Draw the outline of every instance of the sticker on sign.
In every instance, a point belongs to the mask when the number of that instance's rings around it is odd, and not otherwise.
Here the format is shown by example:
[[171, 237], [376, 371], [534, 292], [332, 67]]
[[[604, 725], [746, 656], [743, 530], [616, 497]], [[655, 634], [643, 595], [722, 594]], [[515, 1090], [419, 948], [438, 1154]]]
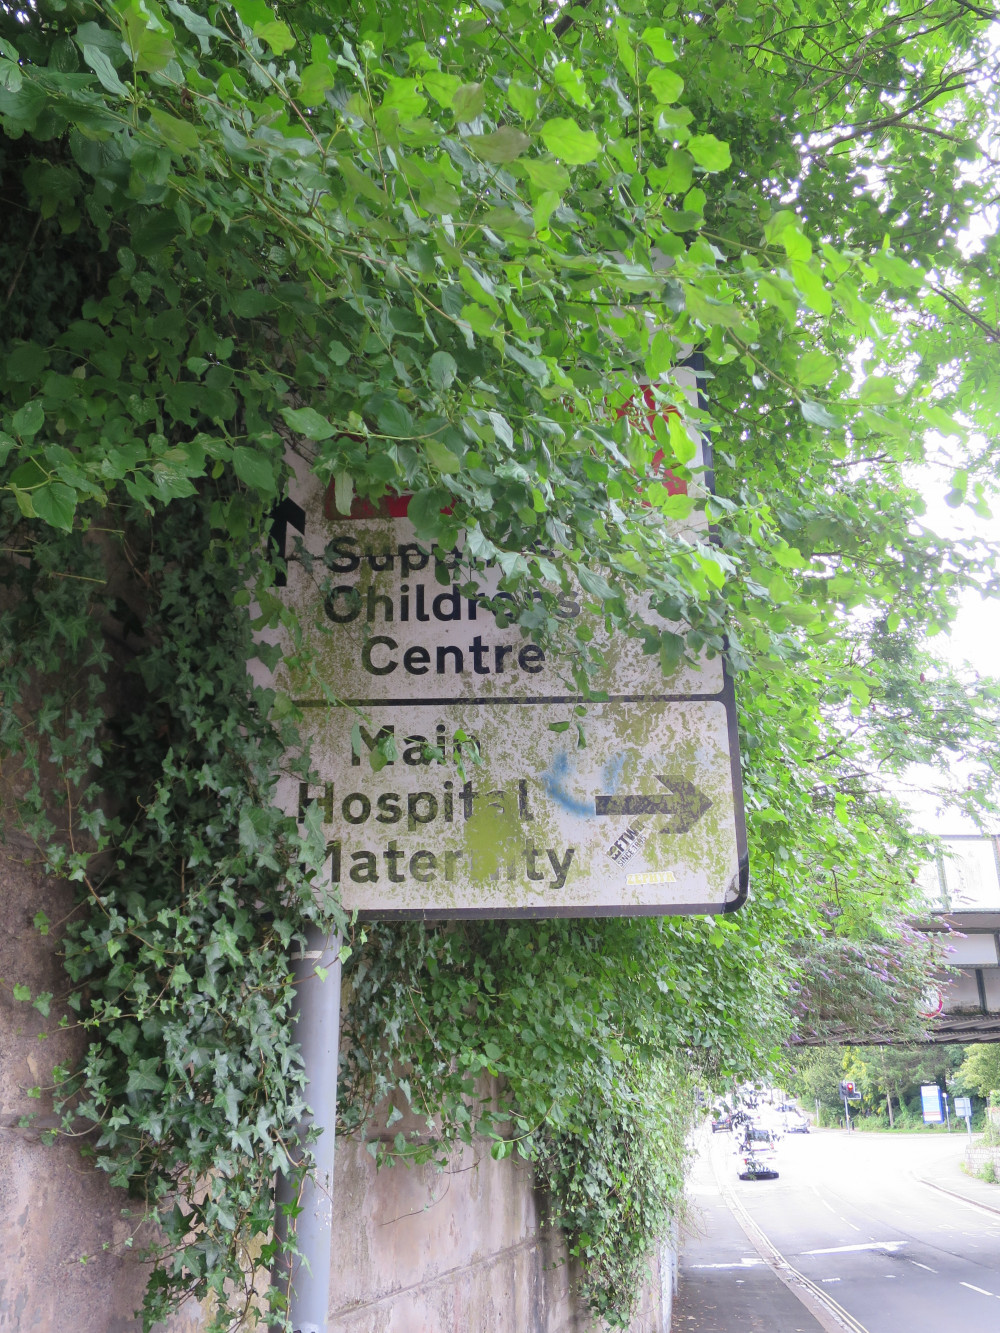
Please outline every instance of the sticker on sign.
[[[748, 877], [732, 687], [720, 658], [684, 665], [667, 680], [639, 640], [609, 636], [586, 606], [595, 599], [572, 578], [558, 594], [556, 615], [569, 621], [588, 616], [604, 662], [599, 703], [583, 699], [561, 662], [523, 635], [495, 568], [472, 571], [461, 545], [446, 551], [418, 539], [402, 498], [375, 510], [361, 502], [346, 517], [302, 461], [295, 460], [290, 494], [276, 512], [275, 545], [286, 555], [296, 534], [312, 560], [289, 559], [284, 593], [305, 627], [312, 656], [307, 669], [281, 660], [273, 676], [252, 663], [257, 680], [284, 690], [302, 708], [316, 783], [283, 778], [279, 798], [291, 812], [315, 801], [327, 840], [330, 873], [346, 908], [366, 916], [407, 917], [709, 913], [736, 909], [745, 900]], [[703, 513], [696, 510], [684, 528], [685, 539], [708, 546]], [[645, 606], [646, 623], [670, 628]]]

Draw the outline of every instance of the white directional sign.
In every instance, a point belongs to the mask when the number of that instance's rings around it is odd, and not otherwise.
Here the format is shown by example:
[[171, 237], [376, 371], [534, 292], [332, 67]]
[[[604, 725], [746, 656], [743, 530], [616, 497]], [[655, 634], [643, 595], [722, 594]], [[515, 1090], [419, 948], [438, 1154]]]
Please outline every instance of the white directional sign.
[[[278, 515], [277, 542], [290, 553], [297, 534], [313, 563], [289, 560], [286, 594], [310, 630], [311, 672], [280, 667], [272, 682], [292, 696], [304, 711], [317, 783], [285, 785], [289, 805], [317, 802], [328, 840], [331, 874], [347, 907], [368, 915], [401, 917], [708, 913], [735, 909], [746, 897], [747, 868], [732, 688], [717, 657], [663, 679], [658, 659], [628, 637], [599, 640], [606, 667], [595, 688], [608, 692], [600, 704], [583, 700], [561, 665], [511, 623], [482, 603], [497, 589], [498, 571], [477, 572], [478, 595], [471, 596], [460, 549], [445, 551], [419, 542], [401, 499], [376, 516], [369, 505], [354, 505], [355, 518], [338, 515], [329, 492], [302, 466]], [[569, 620], [585, 614], [585, 593], [562, 594], [558, 614]], [[325, 690], [334, 691], [341, 705], [331, 707]]]

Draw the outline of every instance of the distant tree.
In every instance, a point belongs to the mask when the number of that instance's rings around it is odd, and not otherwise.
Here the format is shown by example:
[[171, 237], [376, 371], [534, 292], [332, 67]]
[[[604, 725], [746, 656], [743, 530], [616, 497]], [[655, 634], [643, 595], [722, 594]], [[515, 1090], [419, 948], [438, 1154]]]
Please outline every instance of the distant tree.
[[983, 1043], [965, 1048], [964, 1059], [954, 1074], [952, 1084], [954, 1091], [960, 1094], [973, 1094], [987, 1098], [991, 1092], [1000, 1088], [1000, 1043]]

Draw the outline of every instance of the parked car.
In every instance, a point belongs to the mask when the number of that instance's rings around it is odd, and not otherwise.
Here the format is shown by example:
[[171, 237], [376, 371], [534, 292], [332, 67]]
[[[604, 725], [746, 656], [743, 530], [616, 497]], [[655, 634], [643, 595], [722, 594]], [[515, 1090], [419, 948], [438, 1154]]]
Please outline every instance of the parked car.
[[750, 1124], [739, 1127], [734, 1134], [736, 1141], [737, 1171], [739, 1178], [744, 1180], [777, 1179], [779, 1174], [776, 1168], [777, 1148], [777, 1138], [773, 1131], [761, 1125]]
[[729, 1112], [723, 1112], [712, 1120], [711, 1128], [713, 1133], [732, 1130], [733, 1125], [733, 1115]]

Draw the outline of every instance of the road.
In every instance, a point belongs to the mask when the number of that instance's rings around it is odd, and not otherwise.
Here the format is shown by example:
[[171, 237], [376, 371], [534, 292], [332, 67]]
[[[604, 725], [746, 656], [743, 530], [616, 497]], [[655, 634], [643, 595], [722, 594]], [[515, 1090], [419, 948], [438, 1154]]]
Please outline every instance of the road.
[[672, 1328], [675, 1333], [742, 1333], [758, 1329], [771, 1333], [806, 1333], [848, 1329], [855, 1333], [937, 1333], [944, 1329], [986, 1330], [1000, 1327], [1000, 1216], [930, 1188], [916, 1177], [939, 1174], [962, 1151], [958, 1135], [870, 1135], [828, 1131], [785, 1138], [779, 1149], [780, 1178], [775, 1181], [743, 1182], [736, 1178], [730, 1135], [706, 1136], [689, 1186], [690, 1216], [681, 1254], [680, 1281]]

